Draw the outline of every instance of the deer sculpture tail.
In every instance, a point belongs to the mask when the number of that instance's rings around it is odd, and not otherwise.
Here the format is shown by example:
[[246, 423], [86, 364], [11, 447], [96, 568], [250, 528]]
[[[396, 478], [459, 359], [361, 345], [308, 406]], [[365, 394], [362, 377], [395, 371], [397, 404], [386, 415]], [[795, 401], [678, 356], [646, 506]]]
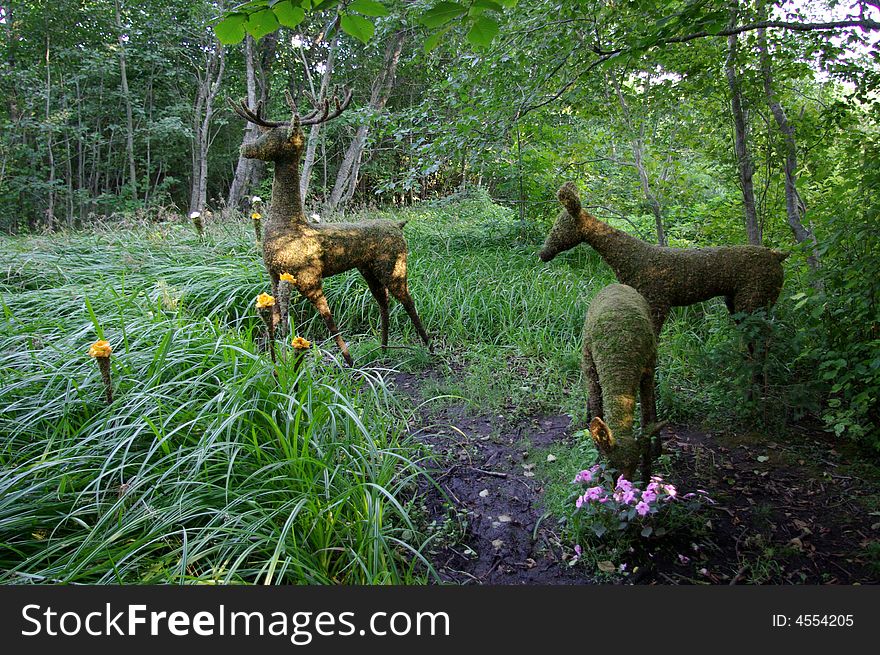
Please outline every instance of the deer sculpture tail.
[[564, 184], [559, 190], [557, 195], [560, 202], [571, 216], [579, 216], [581, 209], [581, 203], [577, 189], [574, 183], [570, 181]]

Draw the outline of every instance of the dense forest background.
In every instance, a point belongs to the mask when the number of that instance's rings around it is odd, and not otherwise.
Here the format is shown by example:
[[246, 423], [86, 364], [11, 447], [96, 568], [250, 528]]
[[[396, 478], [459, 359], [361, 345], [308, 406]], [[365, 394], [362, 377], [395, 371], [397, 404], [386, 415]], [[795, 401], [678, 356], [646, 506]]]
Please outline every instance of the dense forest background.
[[223, 46], [212, 29], [233, 4], [187, 0], [29, 2], [4, 0], [0, 2], [0, 228], [8, 233], [37, 233], [182, 220], [189, 212], [210, 210], [215, 220], [245, 220], [249, 195], [268, 196], [271, 178], [263, 166], [239, 158], [238, 149], [249, 128], [228, 109], [226, 97], [265, 103], [267, 116], [286, 118], [285, 89], [305, 108], [340, 84], [354, 89], [353, 108], [336, 121], [310, 129], [303, 185], [306, 207], [327, 217], [369, 207], [387, 208], [459, 194], [482, 194], [486, 202], [511, 207], [518, 218], [517, 239], [544, 233], [558, 210], [554, 194], [563, 181], [575, 180], [595, 214], [647, 240], [678, 247], [754, 242], [790, 251], [784, 295], [774, 319], [773, 355], [761, 364], [773, 402], [783, 402], [786, 417], [819, 416], [829, 431], [872, 449], [879, 448], [880, 336], [880, 243], [875, 189], [880, 181], [877, 86], [880, 27], [877, 2], [742, 2], [659, 0], [644, 2], [410, 2], [248, 3], [247, 11], [304, 7], [293, 28], [253, 29], [241, 44]]

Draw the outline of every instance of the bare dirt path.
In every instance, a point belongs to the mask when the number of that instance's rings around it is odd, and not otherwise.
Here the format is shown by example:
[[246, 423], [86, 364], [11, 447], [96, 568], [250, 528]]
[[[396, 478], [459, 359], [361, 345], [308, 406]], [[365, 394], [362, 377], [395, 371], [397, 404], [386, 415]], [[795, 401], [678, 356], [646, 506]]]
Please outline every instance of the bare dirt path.
[[[754, 434], [733, 435], [673, 426], [663, 431], [667, 450], [671, 455], [675, 481], [681, 490], [706, 489], [717, 502], [700, 516], [700, 530], [651, 544], [632, 554], [627, 569], [638, 573], [600, 581], [630, 584], [870, 584], [880, 582], [880, 485], [876, 470], [869, 465], [862, 476], [858, 454], [843, 455], [817, 426], [796, 427], [777, 438]], [[425, 382], [440, 375], [429, 368], [419, 373], [398, 373], [391, 378], [396, 393], [411, 400], [418, 409], [411, 425], [412, 435], [431, 448], [438, 459], [431, 473], [441, 490], [428, 486], [421, 490], [429, 520], [448, 529], [432, 554], [432, 561], [443, 581], [460, 584], [592, 584], [598, 580], [583, 566], [568, 566], [572, 545], [563, 541], [557, 520], [546, 512], [543, 502], [543, 481], [533, 473], [541, 447], [572, 442], [568, 415], [539, 416], [513, 423], [508, 417], [476, 412], [461, 401], [443, 404], [426, 403], [421, 391]]]
[[[534, 475], [527, 455], [530, 447], [568, 439], [569, 416], [551, 416], [538, 418], [527, 424], [509, 425], [502, 417], [474, 414], [463, 405], [455, 404], [438, 409], [426, 407], [416, 420], [412, 433], [439, 456], [438, 467], [431, 473], [444, 492], [432, 487], [423, 490], [431, 520], [441, 523], [450, 515], [447, 498], [454, 503], [461, 531], [452, 544], [445, 540], [433, 556], [434, 565], [444, 581], [462, 584], [583, 584], [591, 582], [582, 572], [570, 568], [562, 558], [563, 551], [555, 520], [546, 516], [542, 504], [543, 485]], [[418, 402], [422, 400], [420, 390], [422, 382], [431, 375], [429, 371], [418, 375], [399, 373], [393, 379], [396, 390]]]

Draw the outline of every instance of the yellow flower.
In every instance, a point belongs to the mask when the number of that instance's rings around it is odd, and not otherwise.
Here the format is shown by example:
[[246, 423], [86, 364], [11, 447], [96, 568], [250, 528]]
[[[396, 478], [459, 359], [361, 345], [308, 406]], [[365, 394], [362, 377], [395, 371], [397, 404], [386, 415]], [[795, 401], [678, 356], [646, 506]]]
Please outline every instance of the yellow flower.
[[262, 216], [261, 215], [261, 214], [257, 212], [253, 212], [251, 215], [252, 220], [260, 220]]
[[281, 280], [279, 281], [284, 281], [289, 283], [293, 285], [297, 283], [295, 277], [290, 274], [285, 272], [281, 274], [279, 278]]
[[112, 349], [108, 341], [103, 340], [98, 340], [90, 346], [88, 353], [92, 358], [109, 357], [112, 352]]
[[292, 341], [292, 345], [295, 350], [306, 350], [310, 348], [311, 342], [301, 337], [297, 336]]
[[275, 301], [274, 297], [266, 293], [262, 293], [257, 296], [256, 301], [256, 305], [257, 309], [262, 309], [274, 306], [275, 305]]

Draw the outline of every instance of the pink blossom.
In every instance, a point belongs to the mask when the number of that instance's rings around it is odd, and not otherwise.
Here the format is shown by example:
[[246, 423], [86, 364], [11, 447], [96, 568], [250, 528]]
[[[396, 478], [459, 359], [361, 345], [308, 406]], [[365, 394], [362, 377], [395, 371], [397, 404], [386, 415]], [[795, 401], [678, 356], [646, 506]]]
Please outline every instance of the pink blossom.
[[663, 489], [670, 498], [675, 498], [677, 495], [677, 490], [674, 485], [669, 484], [663, 485]]
[[653, 502], [657, 497], [656, 493], [651, 491], [647, 490], [642, 494], [642, 501], [647, 504]]
[[581, 508], [584, 502], [584, 498], [582, 496], [578, 496], [575, 502], [577, 510]]
[[652, 493], [656, 494], [660, 488], [660, 484], [656, 482], [652, 482], [646, 487], [646, 491]]
[[590, 470], [582, 470], [576, 474], [574, 481], [576, 483], [585, 483], [593, 481], [593, 472]]
[[618, 479], [616, 485], [616, 489], [623, 491], [627, 491], [632, 489], [632, 483], [624, 478], [622, 474]]
[[624, 492], [621, 497], [622, 502], [627, 504], [631, 504], [635, 501], [636, 497], [636, 491], [631, 489]]
[[603, 487], [599, 486], [595, 486], [587, 489], [583, 497], [585, 502], [597, 500], [604, 495], [604, 491]]
[[682, 554], [678, 554], [678, 558], [681, 564], [684, 565], [688, 564], [690, 562], [690, 558]]
[[574, 547], [574, 550], [577, 556], [580, 557], [582, 553], [582, 549], [580, 545], [578, 544], [577, 543]]
[[649, 506], [645, 501], [640, 501], [636, 506], [636, 511], [640, 516], [644, 516], [648, 514], [650, 510]]

